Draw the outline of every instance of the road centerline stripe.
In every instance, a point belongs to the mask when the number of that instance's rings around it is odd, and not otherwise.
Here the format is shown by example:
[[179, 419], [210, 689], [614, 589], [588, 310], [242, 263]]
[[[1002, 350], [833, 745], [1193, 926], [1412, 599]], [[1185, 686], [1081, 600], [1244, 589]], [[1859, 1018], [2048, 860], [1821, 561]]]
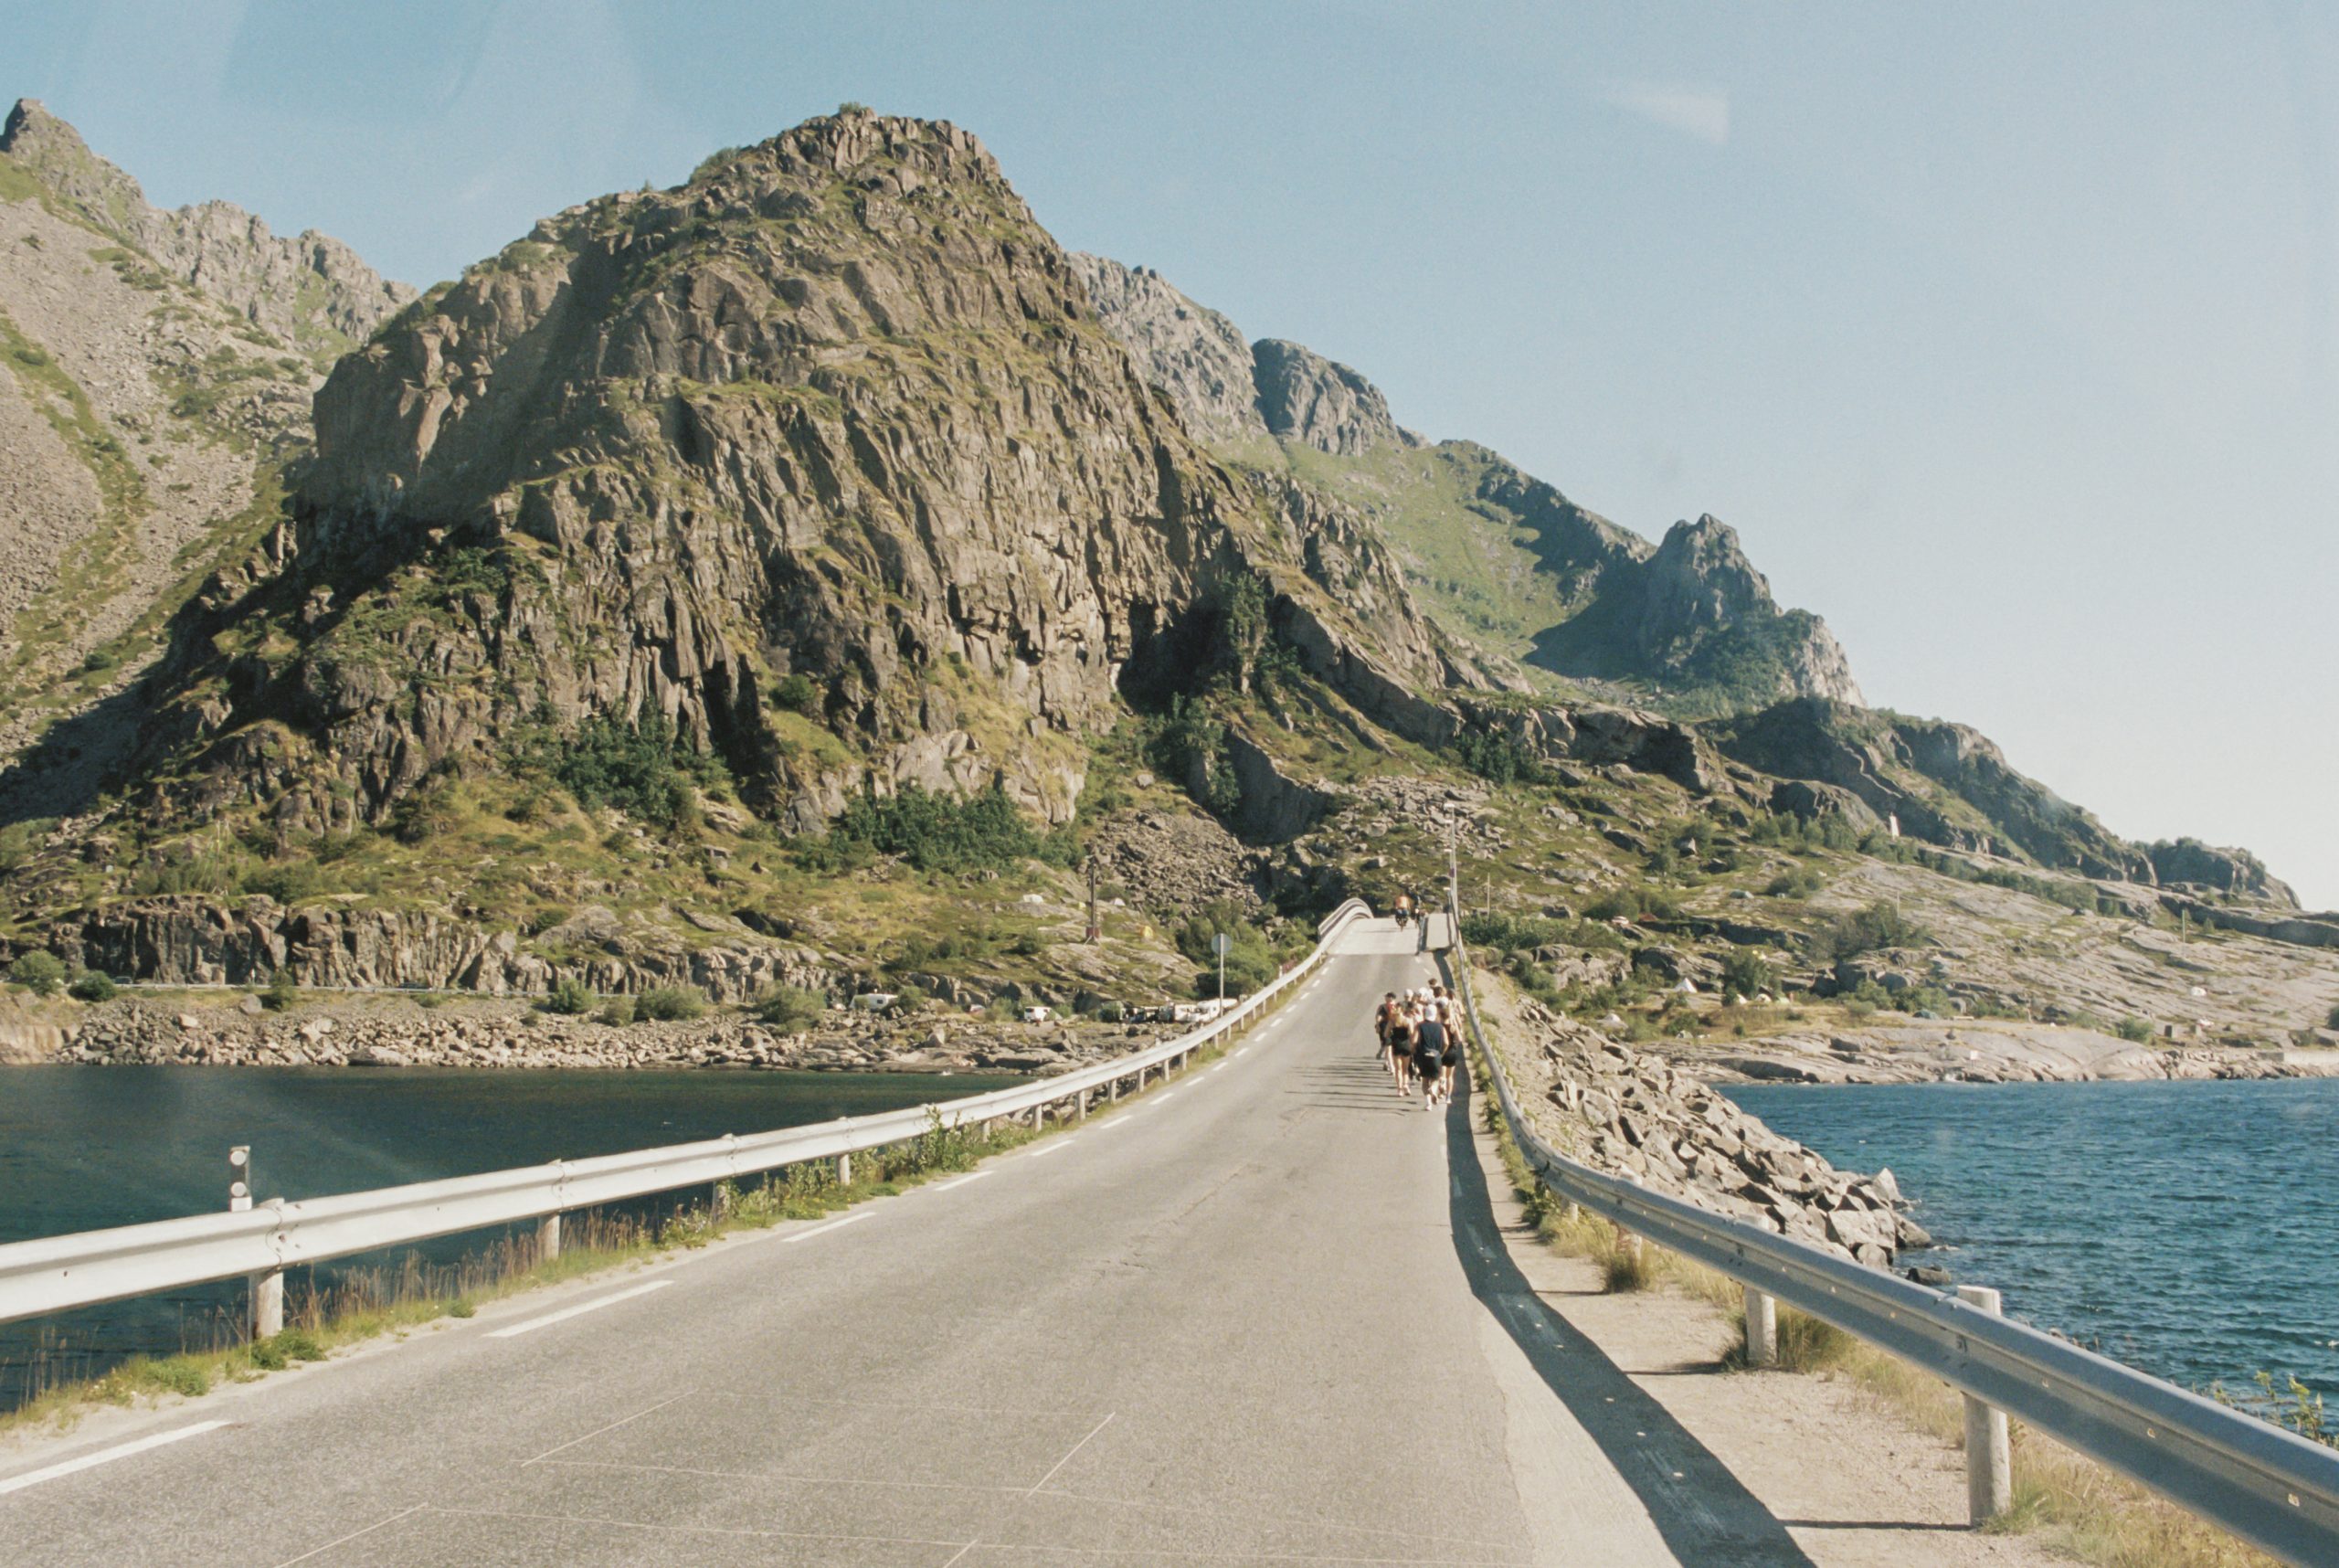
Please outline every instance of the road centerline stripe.
[[850, 1214], [839, 1219], [824, 1223], [786, 1236], [783, 1240], [788, 1243], [800, 1242], [863, 1220], [869, 1216], [864, 1213]]
[[283, 1562], [276, 1568], [294, 1568], [295, 1564], [309, 1561], [334, 1549], [397, 1522], [424, 1509], [427, 1504], [416, 1504], [395, 1514]]
[[660, 1279], [648, 1282], [490, 1333], [485, 1338], [507, 1339], [525, 1334], [588, 1313], [670, 1287], [672, 1280]]
[[5, 1495], [225, 1427], [231, 1424], [223, 1419], [215, 1419], [153, 1435], [20, 1475], [0, 1480], [0, 1495]]

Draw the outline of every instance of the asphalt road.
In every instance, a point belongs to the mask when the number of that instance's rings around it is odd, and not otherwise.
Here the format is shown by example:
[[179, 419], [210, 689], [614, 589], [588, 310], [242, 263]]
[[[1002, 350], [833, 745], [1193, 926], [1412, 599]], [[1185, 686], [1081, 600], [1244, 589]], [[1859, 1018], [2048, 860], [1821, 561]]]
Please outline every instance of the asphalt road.
[[1432, 973], [1409, 939], [1372, 927], [1237, 1052], [1085, 1127], [904, 1195], [578, 1287], [518, 1298], [397, 1345], [143, 1416], [0, 1465], [0, 1563], [315, 1565], [649, 1564], [963, 1568], [1097, 1563], [1734, 1564], [1805, 1562], [1775, 1521], [1625, 1377], [1544, 1308], [1510, 1266], [1489, 1214], [1465, 1104], [1440, 1114], [1400, 1098], [1373, 1060], [1368, 1013], [1378, 995]]

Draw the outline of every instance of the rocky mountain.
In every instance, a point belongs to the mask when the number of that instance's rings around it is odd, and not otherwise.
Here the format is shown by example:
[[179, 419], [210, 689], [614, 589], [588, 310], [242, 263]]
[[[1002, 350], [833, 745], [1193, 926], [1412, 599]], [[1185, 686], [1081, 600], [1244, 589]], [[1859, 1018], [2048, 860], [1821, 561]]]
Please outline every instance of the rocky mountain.
[[1149, 268], [1128, 268], [1099, 257], [1074, 251], [1067, 258], [1099, 314], [1137, 358], [1146, 381], [1166, 391], [1194, 435], [1216, 447], [1236, 447], [1267, 439], [1269, 431], [1260, 410], [1253, 350], [1231, 320], [1188, 299]]
[[[2, 763], [54, 722], [120, 692], [157, 650], [164, 623], [210, 568], [244, 552], [275, 521], [280, 468], [309, 441], [309, 399], [323, 363], [411, 293], [380, 279], [335, 241], [312, 234], [285, 241], [225, 203], [163, 212], [147, 204], [134, 180], [90, 151], [73, 129], [28, 100], [17, 104], [0, 131], [0, 757]], [[83, 789], [133, 731], [130, 724], [91, 724], [48, 759]]]
[[1070, 263], [972, 137], [950, 126], [851, 111], [720, 157], [676, 190], [621, 193], [560, 214], [391, 321], [338, 365], [315, 398], [316, 450], [263, 551], [214, 577], [177, 625], [174, 657], [149, 685], [134, 779], [141, 833], [253, 813], [279, 838], [387, 824], [429, 780], [511, 774], [517, 747], [566, 746], [581, 725], [657, 731], [733, 781], [746, 805], [799, 829], [816, 829], [870, 785], [963, 793], [995, 787], [1050, 821], [1071, 817], [1095, 736], [1118, 723], [1125, 694], [1180, 689], [1273, 641], [1344, 700], [1432, 739], [1447, 731], [1420, 694], [1501, 683], [1413, 609], [1390, 555], [1352, 511], [1276, 479], [1232, 471], [1210, 458], [1097, 323]]
[[291, 238], [275, 236], [264, 222], [230, 203], [213, 200], [169, 210], [151, 207], [134, 178], [90, 151], [77, 132], [34, 100], [20, 100], [0, 129], [0, 152], [15, 170], [40, 186], [50, 205], [62, 207], [139, 254], [161, 274], [234, 310], [251, 324], [325, 363], [368, 335], [415, 295], [412, 288], [380, 277], [344, 242], [311, 229]]
[[1293, 442], [1337, 456], [1354, 456], [1383, 447], [1414, 448], [1425, 444], [1420, 437], [1397, 426], [1381, 392], [1355, 370], [1328, 360], [1297, 344], [1266, 338], [1254, 344], [1254, 379], [1258, 410], [1269, 432], [1281, 440]]
[[[139, 541], [197, 454], [233, 452], [249, 505], [177, 539], [168, 584], [52, 559], [41, 606], [145, 604], [104, 649], [168, 646], [152, 671], [88, 661], [87, 707], [0, 771], [0, 956], [40, 945], [71, 963], [175, 980], [536, 991], [683, 985], [736, 1002], [778, 985], [837, 991], [880, 977], [955, 1002], [1102, 994], [1114, 975], [1183, 969], [1161, 937], [1206, 898], [1260, 912], [1427, 885], [1456, 842], [1492, 899], [1523, 900], [1598, 967], [1600, 986], [1713, 979], [1720, 943], [1829, 953], [1812, 987], [1957, 984], [2006, 1007], [2055, 984], [1998, 967], [1944, 980], [1900, 953], [1847, 969], [1792, 855], [1852, 878], [1886, 867], [1952, 904], [1979, 881], [2080, 916], [2314, 944], [2334, 927], [2282, 910], [2283, 889], [2238, 851], [2128, 843], [2016, 771], [1974, 731], [1866, 710], [1825, 627], [1777, 604], [1729, 528], [1709, 516], [1646, 542], [1476, 446], [1412, 438], [1361, 377], [1289, 345], [1254, 344], [1157, 278], [1063, 252], [974, 138], [950, 125], [848, 110], [709, 160], [681, 186], [615, 194], [561, 213], [377, 324], [316, 389], [275, 302], [240, 310], [177, 278], [91, 215], [132, 211], [43, 128], [38, 178], [5, 154], [0, 264], [16, 391], [34, 462], [0, 465], [35, 518], [119, 515]], [[1092, 944], [1074, 863], [1098, 857], [1115, 909]], [[54, 673], [80, 644], [58, 640], [19, 670]], [[1670, 922], [1627, 952], [1612, 921]]]
[[1709, 516], [1677, 525], [1657, 546], [1572, 503], [1564, 494], [1471, 442], [1430, 443], [1394, 422], [1382, 394], [1359, 373], [1291, 343], [1261, 339], [1248, 348], [1254, 396], [1247, 412], [1231, 396], [1243, 355], [1234, 323], [1187, 298], [1154, 272], [1084, 256], [1079, 270], [1102, 318], [1185, 414], [1189, 424], [1231, 460], [1282, 467], [1364, 512], [1403, 554], [1413, 589], [1445, 622], [1482, 638], [1494, 651], [1579, 683], [1689, 714], [1749, 709], [1795, 695], [1859, 701], [1845, 652], [1815, 614], [1781, 609], [1730, 529]]

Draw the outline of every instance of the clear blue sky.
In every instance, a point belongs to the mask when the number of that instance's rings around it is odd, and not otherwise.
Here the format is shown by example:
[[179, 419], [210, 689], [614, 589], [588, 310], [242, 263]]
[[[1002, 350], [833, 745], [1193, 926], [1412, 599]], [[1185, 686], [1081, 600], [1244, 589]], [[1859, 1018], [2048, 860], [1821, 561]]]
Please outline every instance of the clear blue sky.
[[1067, 244], [1150, 265], [1256, 335], [1294, 337], [1367, 372], [1416, 429], [1479, 440], [1644, 534], [1708, 510], [1736, 525], [1783, 598], [1828, 618], [1873, 702], [1978, 725], [2021, 766], [2133, 836], [2194, 834], [2256, 848], [2314, 905], [2339, 905], [2339, 527], [2338, 17], [2300, 5], [1706, 7], [1430, 4], [618, 5], [1, 4], [7, 93], [41, 97], [167, 204], [224, 196], [286, 230], [320, 227], [413, 283], [452, 275], [552, 210], [618, 186], [677, 181], [713, 147], [760, 139], [844, 100], [957, 121], [982, 135], [1044, 222]]

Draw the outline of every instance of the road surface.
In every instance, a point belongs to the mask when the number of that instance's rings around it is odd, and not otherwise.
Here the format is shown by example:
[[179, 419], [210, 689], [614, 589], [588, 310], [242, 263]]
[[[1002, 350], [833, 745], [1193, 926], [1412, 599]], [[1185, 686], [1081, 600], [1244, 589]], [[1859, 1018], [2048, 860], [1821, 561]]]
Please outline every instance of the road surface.
[[0, 1462], [0, 1564], [235, 1564], [241, 1568], [651, 1564], [957, 1568], [1086, 1564], [1797, 1564], [1808, 1562], [1777, 1521], [1613, 1365], [1545, 1308], [1511, 1266], [1491, 1219], [1465, 1102], [1440, 1113], [1401, 1100], [1373, 1059], [1368, 1014], [1381, 992], [1431, 977], [1409, 934], [1371, 925], [1233, 1054], [1081, 1128], [901, 1196], [581, 1285], [510, 1299], [397, 1345], [126, 1420]]

